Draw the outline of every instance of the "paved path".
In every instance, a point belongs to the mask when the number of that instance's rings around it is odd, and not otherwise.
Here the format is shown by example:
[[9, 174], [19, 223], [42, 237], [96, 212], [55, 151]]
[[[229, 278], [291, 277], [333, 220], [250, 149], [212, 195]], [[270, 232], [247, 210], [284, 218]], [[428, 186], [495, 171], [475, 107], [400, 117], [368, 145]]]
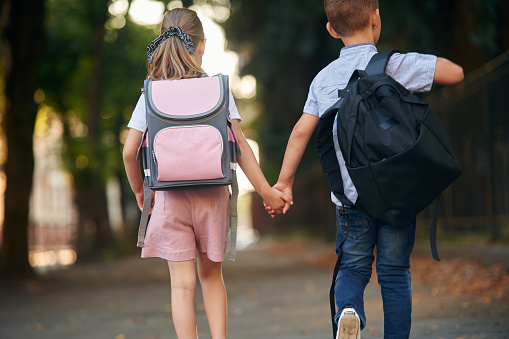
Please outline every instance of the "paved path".
[[[133, 256], [112, 262], [81, 265], [66, 270], [45, 275], [39, 282], [29, 282], [11, 286], [0, 285], [0, 339], [68, 339], [139, 339], [176, 338], [171, 322], [169, 279], [166, 262], [156, 259], [141, 259]], [[239, 252], [237, 264], [225, 263], [224, 272], [229, 300], [229, 338], [238, 339], [270, 338], [285, 339], [305, 338], [312, 339], [331, 338], [328, 304], [328, 291], [334, 259], [330, 244], [271, 243], [266, 241]], [[418, 281], [413, 281], [414, 303], [412, 338], [452, 338], [465, 339], [488, 338], [509, 338], [509, 307], [504, 296], [487, 301], [474, 293], [449, 293], [440, 286], [443, 281], [429, 282], [421, 269]], [[368, 322], [367, 328], [361, 333], [364, 338], [383, 338], [383, 321], [379, 289], [374, 276], [366, 291], [365, 299]], [[420, 266], [430, 266], [429, 271], [440, 277], [442, 264], [433, 263], [427, 250], [420, 247], [414, 253], [413, 262]], [[200, 339], [210, 339], [201, 298], [197, 297], [197, 308]], [[491, 264], [509, 260], [509, 250], [504, 247], [490, 257]], [[443, 262], [454, 259], [465, 250], [460, 248], [455, 251], [441, 251]], [[497, 268], [507, 275], [509, 262]]]

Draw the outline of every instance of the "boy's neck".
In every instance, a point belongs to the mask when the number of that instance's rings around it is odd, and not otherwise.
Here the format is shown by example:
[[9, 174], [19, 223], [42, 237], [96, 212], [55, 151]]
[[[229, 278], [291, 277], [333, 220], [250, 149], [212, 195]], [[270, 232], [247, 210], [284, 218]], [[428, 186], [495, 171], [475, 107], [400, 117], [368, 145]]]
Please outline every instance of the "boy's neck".
[[365, 29], [367, 30], [359, 31], [355, 32], [353, 35], [346, 37], [340, 37], [343, 42], [345, 46], [349, 46], [364, 43], [370, 43], [374, 45], [376, 45], [377, 41], [375, 41], [375, 38], [371, 29]]

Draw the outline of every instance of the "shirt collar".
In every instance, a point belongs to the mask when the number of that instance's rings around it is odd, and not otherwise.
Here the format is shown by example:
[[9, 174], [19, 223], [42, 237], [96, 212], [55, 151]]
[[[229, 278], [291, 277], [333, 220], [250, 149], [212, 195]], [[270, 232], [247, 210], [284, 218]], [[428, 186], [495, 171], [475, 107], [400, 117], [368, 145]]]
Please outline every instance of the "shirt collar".
[[370, 52], [372, 51], [377, 52], [376, 46], [374, 44], [370, 43], [361, 43], [357, 44], [348, 46], [342, 48], [340, 52], [340, 57], [366, 52]]

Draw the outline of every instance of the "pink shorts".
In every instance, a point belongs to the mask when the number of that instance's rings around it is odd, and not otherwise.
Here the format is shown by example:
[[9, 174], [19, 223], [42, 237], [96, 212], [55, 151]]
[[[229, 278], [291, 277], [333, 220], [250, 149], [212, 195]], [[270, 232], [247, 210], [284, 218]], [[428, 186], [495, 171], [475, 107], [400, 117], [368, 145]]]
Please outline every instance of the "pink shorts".
[[184, 261], [197, 259], [197, 251], [205, 253], [210, 260], [217, 262], [223, 261], [228, 239], [229, 221], [229, 193], [227, 186], [199, 188], [181, 190], [155, 191], [155, 203], [147, 229], [145, 241], [141, 256], [145, 258], [150, 257], [156, 257], [171, 261]]

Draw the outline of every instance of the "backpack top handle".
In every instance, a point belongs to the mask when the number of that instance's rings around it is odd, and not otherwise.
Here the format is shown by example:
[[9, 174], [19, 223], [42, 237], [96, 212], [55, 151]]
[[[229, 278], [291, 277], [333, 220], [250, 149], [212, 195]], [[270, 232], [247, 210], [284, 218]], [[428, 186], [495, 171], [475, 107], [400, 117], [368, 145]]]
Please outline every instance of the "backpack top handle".
[[357, 81], [360, 77], [371, 76], [384, 73], [388, 62], [391, 56], [395, 53], [401, 52], [397, 49], [391, 49], [378, 53], [374, 54], [367, 65], [365, 70], [355, 70], [350, 79], [347, 85], [342, 89], [338, 90], [338, 97], [345, 97], [350, 89]]

